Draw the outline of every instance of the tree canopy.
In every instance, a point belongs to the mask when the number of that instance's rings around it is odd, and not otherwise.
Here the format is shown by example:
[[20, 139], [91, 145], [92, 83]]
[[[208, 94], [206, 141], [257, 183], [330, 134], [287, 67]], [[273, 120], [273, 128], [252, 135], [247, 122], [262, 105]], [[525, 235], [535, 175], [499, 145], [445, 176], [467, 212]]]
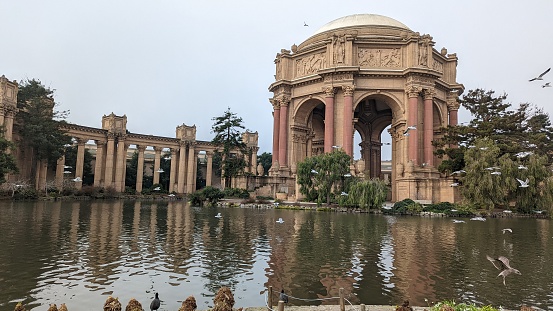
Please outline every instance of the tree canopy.
[[17, 173], [18, 169], [15, 158], [14, 158], [13, 154], [9, 153], [9, 149], [14, 147], [14, 144], [6, 139], [4, 136], [4, 131], [3, 127], [0, 127], [0, 185], [7, 181], [5, 179], [6, 174], [11, 173]]

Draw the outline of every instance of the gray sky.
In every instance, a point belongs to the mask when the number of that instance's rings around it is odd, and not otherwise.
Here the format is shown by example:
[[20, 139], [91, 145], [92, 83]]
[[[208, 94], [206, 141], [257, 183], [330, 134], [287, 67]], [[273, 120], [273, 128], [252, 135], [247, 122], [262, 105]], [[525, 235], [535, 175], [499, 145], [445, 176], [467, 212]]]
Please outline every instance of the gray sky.
[[[549, 73], [544, 81], [527, 82], [551, 66], [552, 37], [549, 31], [553, 30], [553, 0], [519, 1], [478, 0], [460, 1], [375, 1], [343, 0], [337, 1], [317, 0], [309, 1], [217, 0], [207, 1], [163, 0], [157, 1], [75, 0], [6, 0], [0, 2], [0, 19], [3, 28], [0, 52], [0, 73], [12, 81], [35, 77], [54, 90], [59, 110], [70, 110], [69, 122], [100, 128], [102, 115], [111, 113], [128, 115], [127, 127], [131, 132], [174, 137], [176, 125], [197, 125], [197, 140], [212, 140], [212, 118], [221, 115], [228, 107], [244, 120], [246, 128], [259, 133], [259, 153], [272, 151], [272, 108], [268, 100], [272, 95], [267, 88], [274, 80], [274, 59], [277, 52], [294, 44], [299, 44], [312, 35], [318, 28], [335, 19], [352, 14], [368, 13], [384, 15], [398, 20], [414, 31], [433, 36], [436, 49], [447, 48], [449, 53], [458, 53], [458, 80], [467, 90], [480, 87], [508, 93], [510, 103], [531, 102], [553, 115], [552, 88], [541, 88], [544, 82], [553, 81], [553, 73]], [[469, 120], [468, 112], [460, 111], [460, 121]]]

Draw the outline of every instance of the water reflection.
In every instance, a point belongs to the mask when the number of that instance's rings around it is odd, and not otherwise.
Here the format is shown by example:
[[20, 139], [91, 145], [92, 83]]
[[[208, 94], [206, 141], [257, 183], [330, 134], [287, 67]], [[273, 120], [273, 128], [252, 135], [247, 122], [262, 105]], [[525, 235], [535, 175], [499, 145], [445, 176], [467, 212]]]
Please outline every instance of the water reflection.
[[[181, 202], [108, 202], [85, 201], [81, 202], [0, 202], [0, 282], [3, 294], [0, 303], [1, 309], [12, 309], [17, 301], [23, 300], [32, 307], [64, 302], [73, 310], [99, 310], [108, 295], [118, 296], [124, 304], [134, 297], [146, 305], [159, 291], [164, 309], [177, 309], [183, 299], [190, 295], [196, 296], [199, 309], [208, 309], [219, 286], [231, 286], [238, 306], [264, 306], [266, 289], [271, 285], [277, 293], [282, 288], [292, 296], [290, 304], [335, 304], [341, 287], [351, 303], [380, 304], [396, 304], [407, 298], [415, 305], [426, 305], [425, 299], [431, 302], [447, 299], [516, 309], [523, 303], [545, 309], [552, 305], [553, 267], [545, 260], [552, 255], [552, 222], [540, 219], [490, 219], [485, 222], [452, 223], [451, 219], [438, 219], [262, 209], [220, 208], [196, 208]], [[511, 258], [511, 264], [522, 272], [522, 276], [509, 276], [505, 288], [498, 272], [485, 258], [486, 254]], [[501, 234], [503, 228], [513, 228], [513, 234]], [[277, 218], [283, 218], [284, 223], [276, 223]]]

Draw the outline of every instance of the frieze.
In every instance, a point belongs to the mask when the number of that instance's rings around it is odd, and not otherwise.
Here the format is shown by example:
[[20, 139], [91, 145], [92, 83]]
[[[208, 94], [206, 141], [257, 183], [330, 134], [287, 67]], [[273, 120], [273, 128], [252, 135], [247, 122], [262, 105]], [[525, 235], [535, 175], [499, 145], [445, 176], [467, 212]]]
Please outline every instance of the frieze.
[[340, 74], [328, 75], [324, 77], [324, 81], [327, 82], [337, 82], [349, 80], [353, 80], [353, 73], [342, 73], [344, 74]]
[[399, 48], [391, 49], [380, 49], [358, 48], [358, 63], [360, 67], [381, 68], [396, 68], [401, 67], [401, 53]]
[[434, 59], [433, 62], [432, 66], [433, 70], [440, 72], [443, 72], [443, 64], [440, 62]]
[[293, 142], [297, 142], [295, 143], [301, 142], [305, 142], [307, 140], [307, 136], [308, 135], [304, 134], [293, 133], [292, 136]]
[[312, 54], [303, 58], [296, 60], [296, 76], [299, 77], [315, 73], [319, 70], [327, 67], [326, 60], [326, 54], [327, 53], [323, 52]]

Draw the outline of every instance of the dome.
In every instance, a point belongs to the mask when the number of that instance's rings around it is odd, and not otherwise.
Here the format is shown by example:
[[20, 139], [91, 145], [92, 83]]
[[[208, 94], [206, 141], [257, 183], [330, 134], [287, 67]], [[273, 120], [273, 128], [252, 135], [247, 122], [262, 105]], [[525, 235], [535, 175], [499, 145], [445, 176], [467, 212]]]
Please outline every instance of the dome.
[[314, 36], [321, 33], [342, 28], [361, 26], [383, 26], [401, 28], [406, 30], [410, 30], [407, 26], [400, 22], [394, 19], [385, 16], [374, 14], [355, 14], [336, 19], [326, 24], [317, 30], [313, 35]]

